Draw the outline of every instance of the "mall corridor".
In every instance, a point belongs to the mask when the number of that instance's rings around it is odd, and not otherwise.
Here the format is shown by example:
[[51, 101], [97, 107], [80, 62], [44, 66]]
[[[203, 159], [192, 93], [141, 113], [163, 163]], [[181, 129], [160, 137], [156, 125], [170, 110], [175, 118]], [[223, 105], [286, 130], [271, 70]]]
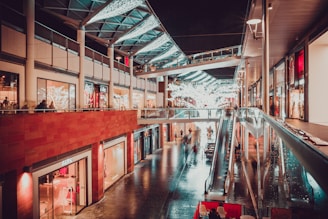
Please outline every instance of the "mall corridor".
[[196, 157], [189, 145], [188, 156], [186, 156], [184, 147], [178, 138], [178, 142], [169, 142], [165, 144], [163, 148], [157, 151], [136, 165], [133, 173], [127, 175], [106, 191], [103, 199], [83, 210], [77, 216], [66, 216], [62, 218], [91, 219], [139, 219], [168, 218], [172, 219], [193, 218], [194, 213], [198, 202], [204, 199], [204, 181], [208, 177], [211, 163], [207, 161], [201, 148], [198, 152]]

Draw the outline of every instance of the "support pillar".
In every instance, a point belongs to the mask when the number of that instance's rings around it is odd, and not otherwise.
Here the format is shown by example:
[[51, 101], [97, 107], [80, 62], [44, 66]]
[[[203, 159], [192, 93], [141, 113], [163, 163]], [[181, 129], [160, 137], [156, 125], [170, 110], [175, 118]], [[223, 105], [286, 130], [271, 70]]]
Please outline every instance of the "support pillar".
[[78, 100], [79, 100], [78, 104], [78, 108], [84, 108], [85, 105], [84, 100], [84, 95], [85, 77], [84, 71], [85, 49], [85, 32], [84, 27], [81, 27], [77, 32], [77, 40], [79, 43], [79, 54], [80, 52], [79, 59], [79, 89], [78, 96], [79, 94]]
[[247, 77], [249, 73], [249, 68], [248, 59], [246, 59], [245, 62], [246, 62], [245, 67], [244, 82], [244, 106], [247, 107], [248, 107], [249, 103], [248, 105], [248, 77]]
[[129, 95], [129, 108], [130, 110], [133, 109], [133, 56], [130, 56], [129, 59], [130, 76], [130, 80]]
[[262, 86], [262, 109], [265, 113], [269, 114], [269, 23], [268, 8], [268, 4], [267, 0], [262, 0], [262, 28], [263, 32], [262, 45], [262, 49], [263, 53], [262, 58], [262, 79], [263, 81]]
[[168, 107], [168, 89], [167, 91], [168, 85], [168, 76], [166, 76], [168, 75], [164, 76], [164, 108]]
[[26, 32], [27, 30], [26, 37], [27, 51], [26, 55], [25, 84], [25, 100], [30, 108], [36, 108], [34, 107], [38, 104], [37, 101], [37, 75], [34, 68], [35, 56], [35, 42], [34, 38], [35, 32], [35, 0], [28, 0], [24, 5], [26, 13]]
[[114, 106], [114, 83], [113, 79], [114, 69], [114, 48], [112, 44], [108, 49], [107, 54], [108, 52], [108, 56], [110, 59], [110, 71], [109, 92], [109, 108], [113, 108]]
[[145, 85], [144, 90], [145, 88], [144, 93], [144, 104], [145, 108], [148, 108], [147, 100], [148, 96], [147, 92], [148, 94], [148, 80], [149, 79], [145, 78]]

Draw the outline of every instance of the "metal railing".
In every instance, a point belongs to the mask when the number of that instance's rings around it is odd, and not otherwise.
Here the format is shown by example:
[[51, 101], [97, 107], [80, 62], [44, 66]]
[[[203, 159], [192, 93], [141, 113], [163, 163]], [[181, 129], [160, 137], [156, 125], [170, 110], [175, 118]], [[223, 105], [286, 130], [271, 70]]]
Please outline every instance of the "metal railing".
[[217, 60], [220, 60], [231, 57], [240, 56], [241, 54], [241, 45], [237, 45], [237, 46], [226, 47], [224, 48], [213, 50], [208, 51], [187, 56], [185, 60], [184, 61], [180, 61], [178, 60], [162, 66], [149, 66], [149, 68], [143, 69], [134, 69], [137, 71], [142, 71], [146, 72], [164, 69], [167, 69], [179, 67], [188, 65], [197, 64], [209, 62]]
[[165, 108], [147, 108], [140, 110], [140, 119], [198, 119], [196, 118], [203, 119], [207, 119], [220, 118], [223, 113], [223, 109], [217, 108]]

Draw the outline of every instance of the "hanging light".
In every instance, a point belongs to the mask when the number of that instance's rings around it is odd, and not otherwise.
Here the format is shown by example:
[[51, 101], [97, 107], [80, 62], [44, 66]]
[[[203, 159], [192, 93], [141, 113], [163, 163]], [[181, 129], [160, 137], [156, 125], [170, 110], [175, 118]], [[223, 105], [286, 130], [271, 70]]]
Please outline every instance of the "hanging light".
[[152, 15], [145, 20], [145, 21], [140, 24], [124, 35], [115, 42], [120, 42], [124, 40], [133, 38], [141, 35], [153, 29], [159, 25], [159, 23], [157, 19]]
[[170, 49], [158, 56], [152, 59], [150, 62], [154, 62], [165, 58], [172, 55], [179, 50], [177, 48], [176, 46], [172, 46]]
[[137, 54], [149, 51], [154, 50], [169, 41], [169, 38], [165, 32], [164, 34], [163, 34], [159, 37], [157, 38], [153, 41], [135, 53]]
[[145, 0], [113, 0], [111, 3], [106, 6], [101, 10], [86, 23], [89, 24], [100, 20], [109, 18], [117, 16], [125, 13], [139, 6], [144, 3]]

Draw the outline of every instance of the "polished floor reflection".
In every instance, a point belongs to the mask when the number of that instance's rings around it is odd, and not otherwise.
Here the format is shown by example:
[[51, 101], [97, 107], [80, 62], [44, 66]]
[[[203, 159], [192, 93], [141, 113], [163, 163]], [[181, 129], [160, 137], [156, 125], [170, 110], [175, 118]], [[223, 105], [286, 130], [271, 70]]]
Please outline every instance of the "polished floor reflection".
[[204, 184], [205, 180], [208, 176], [211, 163], [206, 158], [201, 147], [196, 155], [191, 149], [191, 145], [188, 146], [188, 153], [183, 146], [179, 138], [178, 141], [166, 143], [163, 148], [157, 151], [136, 165], [133, 173], [129, 174], [124, 177], [105, 192], [104, 198], [100, 201], [88, 207], [75, 216], [67, 216], [64, 218], [89, 219], [109, 219], [107, 218], [134, 219], [142, 218], [149, 219], [168, 218], [172, 219], [193, 218], [197, 204], [204, 199]]
[[[77, 216], [66, 216], [62, 218], [91, 219], [119, 218], [124, 219], [176, 219], [193, 218], [198, 203], [206, 199], [204, 192], [205, 182], [209, 175], [212, 163], [204, 154], [204, 148], [207, 142], [201, 141], [197, 155], [193, 152], [190, 145], [186, 148], [178, 137], [177, 142], [168, 142], [159, 150], [136, 165], [134, 172], [125, 176], [106, 191], [103, 199], [83, 210]], [[276, 153], [276, 149], [272, 148], [268, 163], [261, 164], [258, 170], [253, 161], [256, 156], [256, 147], [263, 151], [263, 137], [257, 139], [249, 137], [249, 160], [243, 162], [237, 158], [233, 165], [234, 170], [233, 180], [224, 198], [225, 203], [234, 203], [242, 205], [242, 214], [257, 215], [254, 211], [254, 203], [249, 193], [252, 188], [256, 201], [259, 195], [263, 194], [263, 199], [260, 216], [270, 216], [270, 208], [279, 210], [278, 214], [289, 208], [284, 218], [323, 218], [326, 211], [321, 209], [328, 209], [324, 200], [322, 205], [313, 205], [318, 202], [316, 193], [310, 199], [306, 199], [309, 193], [308, 189], [301, 181], [304, 176], [304, 171], [299, 163], [288, 150], [283, 151], [286, 162], [286, 170], [290, 177], [290, 190], [287, 190], [279, 173], [279, 158]], [[263, 191], [258, 192], [258, 176], [263, 180]], [[225, 172], [219, 170], [215, 178], [221, 179]], [[214, 182], [214, 185], [218, 184], [218, 190], [222, 196], [222, 183]], [[226, 153], [221, 153], [225, 156], [220, 157], [219, 161], [227, 160]], [[224, 162], [220, 166], [226, 170]], [[225, 148], [225, 143], [220, 147]], [[198, 136], [193, 136], [195, 140]], [[258, 146], [254, 146], [257, 141]]]

